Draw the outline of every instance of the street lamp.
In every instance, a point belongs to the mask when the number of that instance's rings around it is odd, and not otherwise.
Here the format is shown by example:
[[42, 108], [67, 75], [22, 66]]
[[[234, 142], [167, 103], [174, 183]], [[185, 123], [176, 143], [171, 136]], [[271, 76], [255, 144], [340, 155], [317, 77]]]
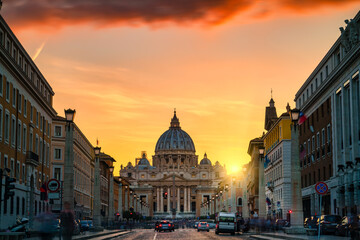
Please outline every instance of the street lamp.
[[111, 227], [112, 226], [114, 219], [114, 195], [113, 184], [114, 186], [113, 179], [113, 174], [114, 168], [115, 167], [111, 166], [109, 168], [110, 177], [109, 175], [109, 201], [108, 218], [108, 223]]
[[64, 185], [63, 187], [64, 191], [63, 200], [64, 198], [63, 204], [69, 204], [71, 212], [72, 211], [74, 211], [74, 160], [73, 137], [73, 123], [76, 111], [69, 108], [70, 109], [64, 110], [66, 119], [66, 127], [65, 148], [64, 171]]
[[259, 218], [264, 219], [265, 219], [266, 215], [266, 205], [265, 188], [264, 169], [264, 160], [265, 148], [264, 146], [260, 146], [258, 147], [259, 155], [259, 191], [259, 205], [258, 210], [259, 208], [259, 215], [258, 213]]
[[95, 148], [94, 146], [95, 162], [95, 171], [94, 176], [95, 174], [94, 185], [94, 201], [93, 218], [94, 230], [97, 231], [102, 231], [101, 222], [101, 203], [100, 196], [101, 192], [100, 175], [100, 158], [99, 158], [101, 147], [96, 146]]

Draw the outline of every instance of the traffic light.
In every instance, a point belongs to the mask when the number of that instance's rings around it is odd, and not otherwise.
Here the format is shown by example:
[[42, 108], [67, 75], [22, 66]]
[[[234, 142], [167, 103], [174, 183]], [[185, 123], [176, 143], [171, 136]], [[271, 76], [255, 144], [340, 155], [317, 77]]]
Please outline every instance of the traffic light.
[[287, 212], [291, 214], [292, 212], [292, 210], [290, 210]]
[[163, 193], [163, 198], [166, 199], [167, 199], [168, 195], [168, 193], [166, 192]]
[[40, 200], [46, 201], [48, 200], [47, 193], [47, 189], [46, 184], [42, 184], [41, 188], [40, 189]]
[[9, 198], [14, 196], [16, 194], [11, 190], [15, 189], [15, 187], [12, 183], [16, 181], [16, 179], [14, 178], [12, 178], [8, 176], [6, 176], [5, 183], [5, 190], [4, 197], [5, 201], [9, 199]]

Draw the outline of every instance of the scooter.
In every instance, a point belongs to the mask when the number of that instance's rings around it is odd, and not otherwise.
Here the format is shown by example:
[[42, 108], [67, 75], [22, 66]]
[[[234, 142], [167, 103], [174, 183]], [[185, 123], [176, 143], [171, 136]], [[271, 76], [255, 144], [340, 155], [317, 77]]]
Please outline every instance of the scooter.
[[13, 226], [9, 227], [7, 231], [10, 232], [23, 232], [28, 236], [27, 226], [26, 226], [29, 221], [29, 219], [25, 218], [18, 218], [16, 222]]

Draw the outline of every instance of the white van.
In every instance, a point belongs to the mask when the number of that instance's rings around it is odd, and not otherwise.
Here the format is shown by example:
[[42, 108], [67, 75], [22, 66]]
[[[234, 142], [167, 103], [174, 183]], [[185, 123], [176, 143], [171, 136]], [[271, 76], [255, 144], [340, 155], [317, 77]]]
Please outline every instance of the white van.
[[216, 225], [215, 232], [216, 234], [223, 233], [231, 233], [231, 235], [234, 235], [236, 230], [236, 214], [234, 213], [230, 213], [220, 212], [217, 217], [216, 220]]

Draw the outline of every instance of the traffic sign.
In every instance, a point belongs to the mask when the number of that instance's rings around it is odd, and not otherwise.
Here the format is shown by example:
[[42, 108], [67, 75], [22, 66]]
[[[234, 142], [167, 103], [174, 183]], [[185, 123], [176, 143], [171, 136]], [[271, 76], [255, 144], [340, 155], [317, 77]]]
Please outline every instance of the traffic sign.
[[48, 199], [60, 199], [60, 193], [58, 192], [50, 192], [52, 193], [48, 193]]
[[326, 183], [324, 182], [319, 182], [315, 185], [315, 189], [317, 193], [321, 195], [325, 195], [328, 191], [328, 187]]
[[49, 191], [53, 193], [54, 192], [58, 192], [60, 188], [60, 182], [56, 179], [50, 179], [48, 182], [48, 183], [47, 187]]

